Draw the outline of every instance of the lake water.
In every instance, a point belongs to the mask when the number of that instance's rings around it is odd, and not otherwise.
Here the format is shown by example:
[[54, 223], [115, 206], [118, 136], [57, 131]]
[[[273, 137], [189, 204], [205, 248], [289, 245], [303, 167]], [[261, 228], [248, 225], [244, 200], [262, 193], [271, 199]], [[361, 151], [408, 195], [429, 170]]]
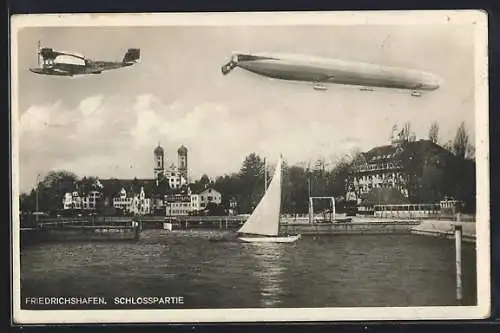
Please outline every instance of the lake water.
[[[455, 258], [454, 241], [423, 236], [396, 235], [304, 236], [297, 242], [292, 244], [251, 244], [232, 242], [213, 242], [209, 240], [218, 231], [183, 231], [145, 230], [137, 242], [86, 242], [46, 243], [23, 248], [21, 255], [21, 289], [22, 301], [27, 297], [72, 296], [100, 296], [110, 300], [114, 297], [150, 296], [155, 297], [182, 296], [185, 303], [176, 308], [334, 307], [385, 306], [430, 306], [457, 305], [455, 298]], [[464, 305], [476, 305], [476, 266], [474, 244], [463, 244], [463, 259]], [[144, 308], [144, 306], [118, 305], [108, 302], [107, 308]], [[22, 302], [22, 308], [40, 308]], [[42, 308], [62, 308], [55, 305]]]

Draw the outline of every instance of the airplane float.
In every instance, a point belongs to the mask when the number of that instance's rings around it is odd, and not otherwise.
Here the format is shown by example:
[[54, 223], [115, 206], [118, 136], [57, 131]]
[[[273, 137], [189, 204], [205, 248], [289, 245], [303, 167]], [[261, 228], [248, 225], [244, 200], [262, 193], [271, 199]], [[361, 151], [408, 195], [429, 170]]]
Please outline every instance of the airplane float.
[[99, 74], [104, 71], [126, 67], [130, 66], [138, 62], [140, 57], [140, 49], [134, 48], [128, 49], [128, 50], [121, 61], [95, 61], [73, 52], [57, 51], [51, 48], [40, 48], [40, 42], [38, 45], [38, 68], [30, 68], [29, 70], [37, 74], [61, 76], [69, 76], [89, 74]]
[[230, 61], [221, 68], [224, 75], [229, 74], [236, 66], [253, 73], [275, 79], [311, 82], [315, 90], [327, 90], [326, 83], [340, 84], [361, 86], [360, 90], [367, 91], [372, 91], [374, 87], [405, 89], [409, 90], [412, 96], [420, 97], [423, 91], [430, 91], [438, 89], [442, 83], [442, 79], [431, 73], [418, 70], [395, 67], [383, 66], [366, 63], [294, 54], [262, 53], [233, 53]]

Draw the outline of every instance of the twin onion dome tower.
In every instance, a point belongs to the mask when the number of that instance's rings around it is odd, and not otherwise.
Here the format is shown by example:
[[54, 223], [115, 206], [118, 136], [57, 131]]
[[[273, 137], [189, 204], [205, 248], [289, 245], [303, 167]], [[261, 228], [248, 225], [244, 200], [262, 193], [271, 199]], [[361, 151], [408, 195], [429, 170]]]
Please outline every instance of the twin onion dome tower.
[[[165, 174], [165, 152], [163, 148], [159, 143], [154, 150], [154, 178], [157, 179]], [[180, 175], [186, 180], [188, 179], [188, 149], [182, 144], [177, 151], [177, 169]]]

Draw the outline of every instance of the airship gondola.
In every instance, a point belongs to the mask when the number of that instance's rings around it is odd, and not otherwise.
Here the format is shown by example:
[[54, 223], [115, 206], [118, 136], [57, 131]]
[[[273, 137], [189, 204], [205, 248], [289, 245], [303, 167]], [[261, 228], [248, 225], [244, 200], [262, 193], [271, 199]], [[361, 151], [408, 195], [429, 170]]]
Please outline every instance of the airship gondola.
[[271, 78], [292, 81], [303, 81], [313, 83], [314, 90], [327, 90], [326, 83], [340, 84], [361, 86], [360, 90], [371, 91], [375, 87], [403, 89], [411, 90], [411, 96], [420, 96], [422, 91], [430, 91], [438, 89], [442, 83], [442, 79], [434, 74], [420, 70], [378, 65], [373, 64], [335, 59], [293, 54], [263, 53], [233, 53], [229, 62], [222, 66], [222, 74], [226, 75], [237, 67], [259, 75]]

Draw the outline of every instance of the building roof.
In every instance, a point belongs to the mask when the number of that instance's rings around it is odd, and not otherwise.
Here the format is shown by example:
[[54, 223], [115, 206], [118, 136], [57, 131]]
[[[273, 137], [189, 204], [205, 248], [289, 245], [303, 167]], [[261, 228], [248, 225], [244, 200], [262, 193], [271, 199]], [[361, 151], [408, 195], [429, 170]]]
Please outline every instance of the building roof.
[[177, 152], [180, 154], [187, 154], [187, 150], [188, 151], [186, 147], [183, 145], [182, 145], [179, 147]]
[[451, 152], [439, 145], [435, 143], [430, 140], [426, 140], [420, 139], [422, 140], [411, 142], [409, 142], [404, 151], [408, 150], [417, 154], [423, 155], [436, 154], [443, 154], [451, 156], [452, 154]]
[[367, 163], [384, 163], [392, 160], [400, 153], [403, 155], [411, 154], [417, 156], [421, 159], [424, 159], [430, 156], [438, 154], [443, 154], [450, 155], [451, 153], [444, 148], [430, 140], [420, 139], [422, 140], [406, 142], [404, 145], [387, 145], [375, 147], [368, 151], [362, 154]]
[[120, 179], [112, 178], [110, 179], [100, 179], [100, 181], [103, 186], [103, 192], [104, 196], [108, 196], [113, 197], [118, 195], [123, 188], [127, 192], [127, 196], [134, 194], [139, 194], [143, 186], [146, 197], [151, 197], [155, 190], [156, 184], [156, 180], [152, 179]]
[[193, 194], [202, 194], [206, 192], [214, 192], [218, 194], [220, 194], [220, 192], [216, 190], [212, 187], [211, 186], [203, 189], [199, 189], [198, 191], [192, 191]]
[[364, 153], [362, 153], [367, 163], [373, 163], [386, 162], [393, 159], [396, 155], [397, 151], [397, 146], [389, 145], [383, 145], [385, 146], [381, 146], [375, 147], [368, 151]]
[[164, 154], [164, 150], [158, 143], [158, 145], [154, 150], [154, 154], [156, 155], [160, 155]]

